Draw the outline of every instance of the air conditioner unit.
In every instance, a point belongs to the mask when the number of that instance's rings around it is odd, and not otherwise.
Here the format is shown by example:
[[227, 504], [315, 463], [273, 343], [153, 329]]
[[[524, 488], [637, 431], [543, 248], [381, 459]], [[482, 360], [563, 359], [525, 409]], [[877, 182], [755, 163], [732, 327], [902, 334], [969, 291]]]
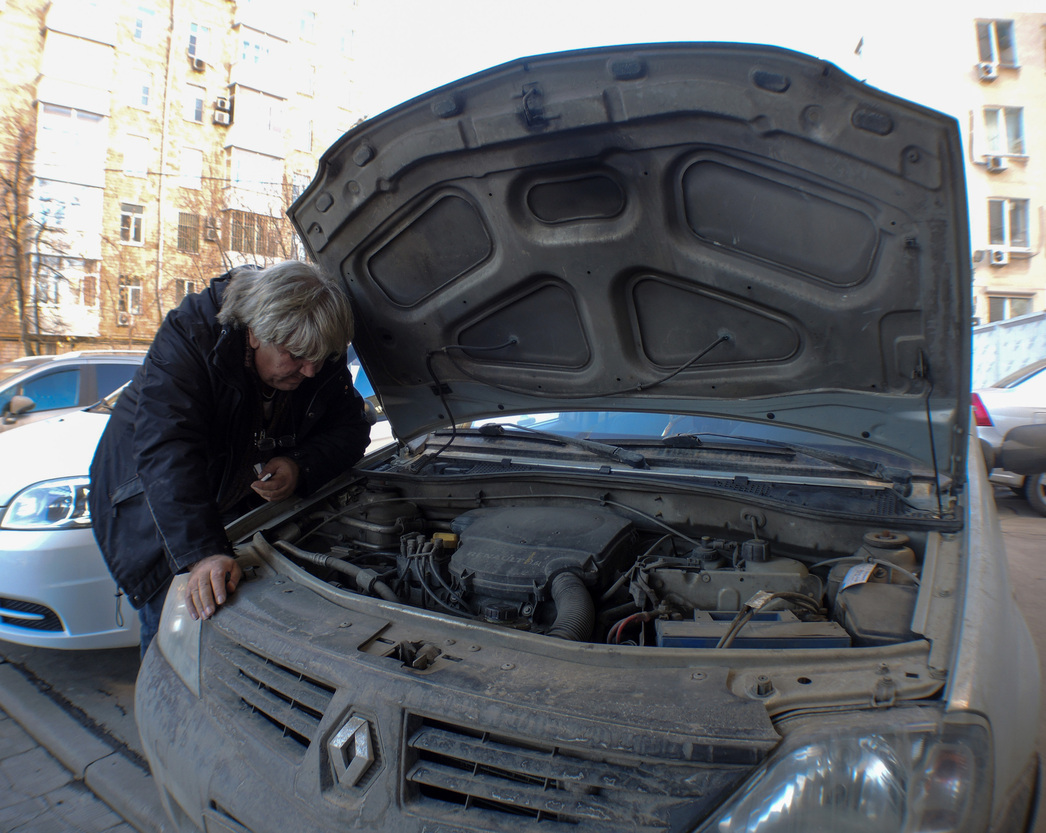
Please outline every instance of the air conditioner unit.
[[213, 216], [207, 216], [204, 223], [205, 227], [209, 229], [221, 229], [221, 221], [219, 217]]
[[992, 266], [1003, 266], [1009, 264], [1009, 251], [1002, 249], [991, 249], [989, 252], [989, 261]]
[[1007, 170], [1007, 161], [1005, 157], [995, 156], [988, 156], [986, 159], [986, 164], [988, 172], [999, 172]]
[[190, 56], [190, 61], [192, 69], [197, 72], [203, 72], [206, 67], [206, 63], [203, 59], [198, 57]]
[[224, 125], [230, 125], [230, 114], [226, 111], [219, 110], [214, 113], [213, 120], [213, 124]]
[[996, 79], [997, 75], [997, 65], [991, 62], [981, 62], [976, 65], [978, 76], [982, 81], [992, 81]]
[[214, 242], [218, 240], [218, 229], [211, 227], [207, 227], [209, 228], [205, 228], [205, 232], [204, 236], [206, 241]]
[[230, 100], [228, 97], [220, 96], [216, 98], [215, 105], [216, 109], [222, 111], [230, 111]]
[[130, 313], [126, 312], [117, 312], [117, 326], [124, 327], [130, 326], [131, 322], [131, 317]]

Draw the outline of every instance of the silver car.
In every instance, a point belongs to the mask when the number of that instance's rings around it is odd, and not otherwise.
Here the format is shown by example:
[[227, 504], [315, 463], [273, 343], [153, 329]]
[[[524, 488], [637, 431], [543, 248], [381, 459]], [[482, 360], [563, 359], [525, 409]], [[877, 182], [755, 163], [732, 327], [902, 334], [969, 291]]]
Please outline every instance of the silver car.
[[[988, 447], [986, 458], [1001, 452], [1006, 436], [1015, 428], [1028, 425], [1046, 425], [1046, 358], [1032, 363], [1008, 375], [992, 386], [974, 391], [972, 398], [973, 413], [979, 436]], [[1007, 486], [1025, 497], [1031, 507], [1041, 514], [1046, 515], [1046, 472], [1036, 471], [1025, 475], [994, 467], [991, 476], [992, 482]]]
[[1040, 681], [1037, 653], [1013, 597], [991, 489], [970, 418], [970, 264], [961, 131], [954, 119], [868, 87], [818, 59], [768, 47], [709, 43], [613, 47], [521, 59], [438, 89], [358, 125], [330, 148], [290, 215], [314, 258], [341, 281], [359, 315], [355, 348], [397, 440], [312, 495], [261, 508], [228, 527], [247, 578], [211, 620], [191, 620], [177, 578], [137, 682], [136, 715], [144, 750], [175, 830], [326, 831], [802, 833], [806, 831], [1004, 833], [1031, 830], [1037, 794]]

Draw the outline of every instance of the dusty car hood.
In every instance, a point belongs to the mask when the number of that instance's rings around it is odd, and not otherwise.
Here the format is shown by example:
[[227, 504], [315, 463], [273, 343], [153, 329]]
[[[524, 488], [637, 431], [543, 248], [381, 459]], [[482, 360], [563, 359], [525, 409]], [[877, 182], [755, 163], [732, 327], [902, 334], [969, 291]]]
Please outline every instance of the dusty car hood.
[[14, 495], [30, 485], [47, 480], [87, 475], [95, 449], [107, 423], [107, 415], [88, 411], [77, 411], [66, 415], [25, 425], [17, 431], [0, 434], [0, 460], [4, 461], [0, 469], [0, 506], [6, 506]]
[[363, 123], [343, 136], [322, 158], [316, 178], [288, 212], [315, 259], [343, 281], [359, 318], [355, 346], [398, 436], [488, 415], [587, 409], [711, 414], [793, 426], [905, 455], [917, 466], [956, 478], [964, 465], [969, 405], [969, 246], [960, 139], [956, 120], [860, 84], [830, 64], [771, 47], [712, 43], [615, 47], [521, 59], [442, 87]]

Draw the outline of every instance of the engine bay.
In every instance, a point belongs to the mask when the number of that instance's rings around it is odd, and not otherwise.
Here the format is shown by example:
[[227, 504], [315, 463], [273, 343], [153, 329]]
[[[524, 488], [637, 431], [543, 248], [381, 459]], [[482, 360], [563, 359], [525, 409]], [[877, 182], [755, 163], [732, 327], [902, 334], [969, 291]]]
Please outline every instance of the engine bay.
[[699, 497], [640, 489], [598, 494], [575, 483], [509, 485], [455, 478], [450, 481], [375, 474], [327, 497], [296, 518], [265, 532], [263, 542], [336, 588], [454, 617], [571, 641], [656, 647], [725, 648], [843, 648], [894, 644], [918, 638], [911, 630], [927, 532], [820, 518], [729, 497]]

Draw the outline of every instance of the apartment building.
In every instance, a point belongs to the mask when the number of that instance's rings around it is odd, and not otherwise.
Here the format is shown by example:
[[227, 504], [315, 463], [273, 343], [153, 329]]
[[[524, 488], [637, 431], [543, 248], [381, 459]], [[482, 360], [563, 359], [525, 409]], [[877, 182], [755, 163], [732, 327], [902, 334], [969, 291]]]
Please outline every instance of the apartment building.
[[970, 104], [967, 175], [974, 277], [974, 317], [981, 323], [994, 322], [1046, 309], [1046, 259], [1043, 255], [1046, 203], [1046, 13], [1021, 13], [1005, 16], [977, 18], [970, 23], [968, 47], [969, 73], [966, 80]]
[[0, 39], [5, 45], [0, 96], [0, 169], [6, 171], [0, 251], [0, 360], [23, 354], [27, 340], [35, 352], [61, 352], [76, 346], [127, 346], [148, 344], [167, 310], [231, 266], [243, 263], [265, 264], [302, 255], [283, 210], [314, 175], [320, 153], [354, 122], [352, 56], [354, 2], [312, 0], [294, 4], [260, 0], [9, 0], [0, 4]]

